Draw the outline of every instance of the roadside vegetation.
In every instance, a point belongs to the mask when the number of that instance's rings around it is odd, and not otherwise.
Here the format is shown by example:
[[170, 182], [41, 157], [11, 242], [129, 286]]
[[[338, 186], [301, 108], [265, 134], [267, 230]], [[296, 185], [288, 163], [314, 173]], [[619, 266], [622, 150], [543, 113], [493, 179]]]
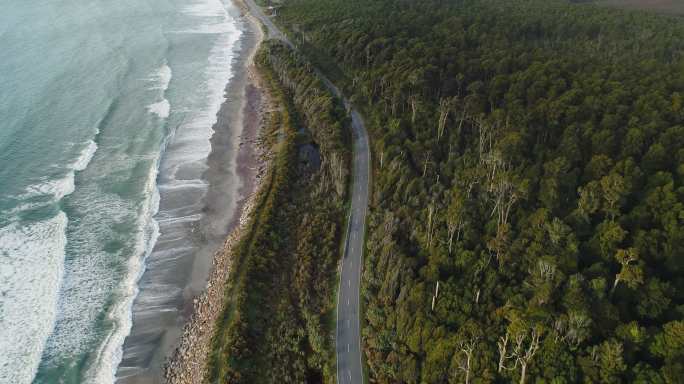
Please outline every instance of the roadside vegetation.
[[363, 343], [372, 383], [483, 383], [516, 381], [522, 383], [681, 383], [684, 366], [684, 23], [674, 18], [557, 0], [417, 0], [289, 0], [279, 9], [277, 19], [297, 42], [341, 74], [335, 76], [364, 111], [373, 144], [374, 173], [363, 281], [365, 320]]
[[227, 288], [228, 303], [215, 336], [208, 381], [214, 383], [237, 383], [332, 382], [335, 376], [334, 327], [336, 276], [346, 215], [345, 202], [349, 179], [350, 140], [344, 111], [314, 74], [305, 60], [280, 43], [264, 42], [255, 60], [272, 96], [274, 109], [268, 115], [265, 131], [274, 146], [274, 159], [249, 228], [233, 255], [233, 267]]

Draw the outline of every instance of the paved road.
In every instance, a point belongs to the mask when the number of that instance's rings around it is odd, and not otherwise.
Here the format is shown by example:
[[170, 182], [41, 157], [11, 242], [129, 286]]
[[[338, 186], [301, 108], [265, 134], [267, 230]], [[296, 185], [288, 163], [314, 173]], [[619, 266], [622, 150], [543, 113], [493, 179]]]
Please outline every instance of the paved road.
[[[338, 293], [336, 343], [337, 367], [337, 380], [339, 384], [362, 384], [363, 380], [360, 326], [360, 282], [364, 245], [365, 221], [369, 198], [370, 156], [368, 136], [361, 116], [341, 93], [337, 87], [333, 84], [321, 73], [317, 70], [319, 76], [333, 93], [342, 99], [351, 116], [353, 135], [353, 159], [351, 205], [350, 217]], [[281, 40], [294, 49], [297, 49], [252, 0], [244, 0], [253, 15], [261, 21], [267, 28], [269, 37]]]
[[351, 112], [353, 132], [353, 156], [352, 201], [349, 228], [345, 246], [345, 251], [340, 278], [340, 284], [338, 292], [336, 346], [338, 383], [363, 383], [361, 340], [360, 331], [360, 297], [359, 293], [364, 244], [365, 224], [369, 196], [369, 173], [370, 155], [367, 135], [361, 117], [357, 111], [352, 108]]

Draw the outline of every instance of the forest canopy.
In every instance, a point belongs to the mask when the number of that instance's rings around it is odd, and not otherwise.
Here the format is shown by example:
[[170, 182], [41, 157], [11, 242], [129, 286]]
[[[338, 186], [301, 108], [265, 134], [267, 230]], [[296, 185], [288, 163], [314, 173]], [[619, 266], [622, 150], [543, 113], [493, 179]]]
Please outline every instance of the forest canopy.
[[478, 383], [510, 381], [548, 383], [680, 383], [684, 374], [684, 80], [684, 25], [680, 19], [555, 0], [418, 0], [289, 0], [279, 8], [277, 19], [311, 59], [344, 86], [356, 105], [363, 109], [370, 130], [374, 161], [373, 193], [363, 277], [364, 324], [363, 343], [372, 382]]

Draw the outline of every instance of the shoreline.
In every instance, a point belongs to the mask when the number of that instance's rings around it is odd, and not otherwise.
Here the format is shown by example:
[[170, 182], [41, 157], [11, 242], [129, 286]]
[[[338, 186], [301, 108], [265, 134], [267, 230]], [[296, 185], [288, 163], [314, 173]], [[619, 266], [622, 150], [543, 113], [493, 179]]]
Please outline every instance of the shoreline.
[[[254, 65], [254, 57], [265, 37], [258, 21], [253, 18], [244, 4], [239, 0], [232, 1], [239, 8], [246, 21], [252, 28], [246, 28], [256, 36], [255, 43], [246, 59], [247, 77], [242, 118], [243, 129], [236, 163], [237, 167], [236, 172], [243, 182], [239, 190], [241, 198], [237, 201], [235, 213], [230, 225], [232, 230], [220, 249], [213, 255], [211, 269], [204, 291], [192, 301], [191, 316], [184, 326], [177, 346], [166, 360], [163, 369], [163, 381], [170, 384], [199, 384], [204, 381], [208, 359], [211, 351], [215, 325], [222, 312], [225, 301], [225, 284], [230, 275], [232, 260], [232, 249], [240, 240], [249, 222], [269, 164], [265, 161], [267, 149], [258, 145], [263, 123], [264, 111], [270, 103]], [[253, 178], [245, 177], [256, 169], [256, 173]]]
[[[122, 360], [116, 370], [116, 382], [124, 384], [155, 384], [165, 382], [164, 372], [182, 344], [187, 343], [186, 330], [197, 322], [196, 318], [205, 318], [198, 304], [204, 300], [217, 278], [215, 272], [222, 269], [229, 270], [230, 264], [220, 260], [235, 233], [239, 233], [245, 213], [250, 210], [251, 201], [257, 190], [264, 168], [256, 143], [259, 138], [261, 92], [253, 73], [253, 58], [263, 38], [262, 31], [246, 13], [240, 3], [234, 1], [233, 14], [243, 26], [237, 55], [232, 61], [233, 75], [224, 88], [225, 99], [220, 107], [213, 128], [214, 133], [210, 140], [212, 148], [206, 159], [208, 168], [201, 178], [212, 183], [206, 195], [202, 200], [204, 220], [188, 234], [192, 237], [185, 240], [200, 246], [194, 254], [179, 260], [164, 261], [167, 266], [160, 270], [159, 265], [155, 266], [165, 280], [178, 285], [181, 290], [167, 298], [159, 305], [141, 307], [133, 311], [133, 328], [124, 343]], [[149, 274], [140, 279], [153, 278]]]

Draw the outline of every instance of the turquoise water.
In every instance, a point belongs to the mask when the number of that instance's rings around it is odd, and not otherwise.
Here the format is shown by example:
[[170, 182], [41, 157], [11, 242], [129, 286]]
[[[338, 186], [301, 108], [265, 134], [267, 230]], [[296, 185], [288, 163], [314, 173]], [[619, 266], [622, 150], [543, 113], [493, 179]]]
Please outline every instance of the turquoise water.
[[144, 266], [145, 255], [150, 252], [159, 233], [158, 217], [171, 218], [177, 213], [159, 211], [161, 185], [157, 181], [164, 178], [166, 188], [187, 186], [201, 196], [206, 185], [201, 179], [217, 110], [223, 101], [223, 89], [231, 76], [230, 64], [240, 33], [238, 22], [225, 11], [233, 6], [218, 0], [3, 0], [0, 15], [0, 228], [0, 383], [112, 383], [121, 357], [122, 344], [131, 327], [131, 307]]

